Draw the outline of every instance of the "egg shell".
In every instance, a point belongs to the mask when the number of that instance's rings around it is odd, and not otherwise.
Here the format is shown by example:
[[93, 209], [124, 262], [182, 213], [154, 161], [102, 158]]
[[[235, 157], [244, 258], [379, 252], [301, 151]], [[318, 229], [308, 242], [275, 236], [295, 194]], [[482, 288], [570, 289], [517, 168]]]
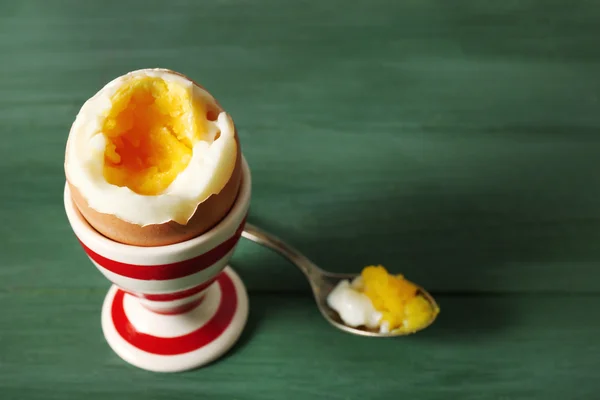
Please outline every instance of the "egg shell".
[[[185, 241], [205, 233], [222, 220], [227, 214], [236, 200], [242, 180], [242, 154], [238, 134], [234, 124], [236, 147], [236, 159], [234, 168], [231, 176], [220, 192], [212, 195], [198, 205], [195, 212], [185, 225], [180, 224], [174, 221], [170, 221], [160, 224], [154, 224], [142, 226], [124, 221], [111, 214], [101, 213], [91, 208], [82, 193], [69, 181], [68, 172], [65, 167], [66, 178], [70, 189], [72, 199], [78, 210], [91, 226], [103, 235], [110, 239], [123, 244], [146, 247], [168, 245]], [[220, 112], [224, 111], [215, 98], [216, 110], [206, 110], [210, 119], [215, 119]], [[163, 69], [163, 70], [182, 76], [197, 86], [209, 93], [206, 89], [192, 80], [179, 73]]]
[[159, 246], [177, 243], [196, 237], [209, 230], [225, 217], [235, 202], [241, 183], [242, 174], [241, 159], [241, 152], [238, 143], [238, 150], [234, 170], [228, 182], [218, 194], [211, 195], [208, 199], [199, 204], [195, 212], [186, 225], [171, 221], [165, 223], [142, 226], [123, 221], [113, 215], [100, 213], [90, 207], [77, 188], [69, 183], [72, 198], [78, 210], [92, 227], [111, 240], [130, 245], [141, 246]]

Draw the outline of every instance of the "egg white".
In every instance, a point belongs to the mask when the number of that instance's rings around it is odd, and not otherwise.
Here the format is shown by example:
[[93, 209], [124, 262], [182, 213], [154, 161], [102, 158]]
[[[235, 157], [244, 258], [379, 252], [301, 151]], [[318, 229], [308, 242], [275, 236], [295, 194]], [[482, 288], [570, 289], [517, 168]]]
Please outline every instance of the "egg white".
[[342, 279], [330, 293], [327, 298], [327, 302], [330, 307], [338, 313], [343, 322], [347, 325], [352, 327], [365, 326], [369, 328], [379, 328], [383, 332], [387, 330], [387, 325], [379, 326], [383, 315], [375, 309], [369, 297], [360, 291], [364, 285], [360, 275], [351, 282]]
[[198, 205], [223, 188], [229, 179], [234, 168], [238, 149], [235, 139], [235, 131], [233, 122], [227, 113], [221, 111], [216, 121], [207, 121], [208, 137], [214, 137], [213, 133], [220, 131], [220, 135], [215, 141], [201, 140], [193, 145], [191, 158], [187, 166], [160, 195], [139, 195], [127, 187], [121, 187], [108, 183], [103, 175], [104, 161], [104, 153], [107, 141], [102, 131], [105, 116], [112, 106], [111, 98], [126, 80], [139, 76], [156, 77], [179, 84], [189, 90], [192, 98], [201, 98], [204, 103], [216, 107], [216, 101], [210, 94], [187, 79], [171, 71], [159, 69], [145, 69], [131, 72], [110, 82], [91, 98], [85, 102], [78, 114], [70, 130], [65, 160], [65, 171], [70, 184], [76, 187], [92, 209], [98, 212], [112, 215], [124, 221], [142, 226], [165, 223], [171, 220], [185, 225], [194, 214]]

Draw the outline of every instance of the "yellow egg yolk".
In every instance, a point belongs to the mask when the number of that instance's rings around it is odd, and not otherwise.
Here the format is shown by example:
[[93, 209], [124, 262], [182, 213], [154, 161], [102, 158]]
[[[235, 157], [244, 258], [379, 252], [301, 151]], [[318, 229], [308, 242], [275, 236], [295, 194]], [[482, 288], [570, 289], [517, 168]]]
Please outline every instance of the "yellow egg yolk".
[[192, 156], [192, 147], [205, 130], [206, 112], [202, 104], [192, 102], [190, 90], [177, 83], [153, 77], [141, 77], [132, 79], [121, 86], [111, 99], [112, 106], [105, 119], [102, 131], [107, 140], [104, 156], [104, 177], [108, 183], [119, 186], [124, 186], [141, 195], [157, 195], [164, 191], [187, 166]]
[[435, 311], [427, 299], [420, 295], [418, 287], [405, 279], [402, 275], [391, 276], [383, 266], [367, 266], [361, 273], [363, 284], [363, 292], [371, 301], [374, 308], [382, 314], [382, 321], [387, 323], [390, 331], [397, 329], [410, 331], [419, 329], [430, 321]]

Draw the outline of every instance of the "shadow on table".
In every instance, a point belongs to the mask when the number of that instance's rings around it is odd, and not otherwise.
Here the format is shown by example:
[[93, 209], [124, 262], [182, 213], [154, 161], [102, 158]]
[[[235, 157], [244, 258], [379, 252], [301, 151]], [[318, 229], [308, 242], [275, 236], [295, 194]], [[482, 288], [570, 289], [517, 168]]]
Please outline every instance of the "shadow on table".
[[259, 296], [253, 296], [251, 293], [250, 298], [250, 306], [248, 318], [246, 325], [240, 337], [234, 345], [225, 355], [214, 362], [215, 363], [219, 363], [230, 357], [234, 357], [246, 347], [260, 330], [263, 323], [271, 314], [280, 312], [281, 308], [286, 306], [278, 302], [273, 300], [275, 298], [271, 295]]
[[516, 303], [507, 301], [507, 295], [481, 294], [451, 294], [449, 295], [438, 295], [436, 298], [440, 306], [441, 311], [435, 323], [417, 335], [412, 336], [416, 340], [439, 340], [457, 342], [474, 342], [487, 339], [501, 333], [506, 328], [512, 325], [519, 316], [519, 311], [511, 307]]
[[[272, 222], [251, 221], [279, 235], [303, 251], [316, 263], [331, 271], [342, 272], [346, 271], [359, 272], [361, 267], [379, 262], [392, 271], [402, 272], [410, 279], [427, 288], [458, 286], [464, 294], [442, 292], [434, 295], [440, 306], [441, 312], [433, 326], [428, 329], [427, 337], [431, 337], [433, 331], [450, 338], [471, 338], [488, 334], [492, 331], [501, 329], [510, 323], [511, 310], [503, 309], [501, 303], [482, 293], [477, 294], [481, 287], [489, 290], [494, 283], [485, 269], [502, 263], [507, 253], [486, 251], [486, 246], [506, 239], [497, 232], [485, 231], [489, 234], [462, 235], [428, 229], [435, 226], [432, 215], [424, 208], [425, 201], [421, 200], [414, 209], [420, 212], [422, 226], [415, 227], [414, 222], [420, 218], [415, 214], [412, 218], [415, 236], [403, 231], [394, 223], [399, 217], [390, 216], [387, 226], [384, 218], [371, 218], [377, 205], [369, 209], [368, 213], [347, 228], [357, 240], [362, 234], [350, 226], [361, 226], [365, 235], [370, 231], [379, 231], [376, 240], [370, 243], [372, 247], [366, 248], [359, 245], [349, 245], [348, 239], [334, 236], [319, 236], [320, 241], [301, 237], [292, 238], [291, 230]], [[471, 232], [479, 228], [473, 224], [476, 218], [459, 226], [454, 226], [451, 230]], [[334, 209], [326, 213], [331, 220], [335, 220]], [[460, 220], [460, 210], [454, 209], [455, 217]], [[385, 241], [384, 234], [390, 235], [391, 240]]]
[[[318, 265], [335, 272], [359, 272], [362, 267], [371, 264], [382, 264], [392, 271], [397, 271], [431, 291], [440, 295], [441, 315], [431, 330], [443, 335], [471, 338], [484, 336], [510, 325], [513, 312], [494, 296], [509, 289], [523, 287], [514, 264], [542, 264], [553, 257], [552, 249], [561, 241], [560, 235], [547, 235], [548, 223], [563, 211], [577, 205], [552, 200], [551, 185], [528, 191], [522, 189], [534, 175], [522, 179], [516, 185], [511, 179], [512, 175], [518, 174], [519, 166], [507, 170], [507, 176], [497, 177], [491, 186], [485, 175], [481, 187], [474, 185], [475, 179], [468, 180], [468, 184], [444, 185], [443, 179], [389, 185], [387, 191], [356, 192], [352, 196], [342, 190], [337, 194], [332, 186], [330, 197], [307, 210], [306, 218], [290, 226], [289, 222], [274, 218], [251, 216], [250, 222], [276, 234], [302, 251]], [[553, 159], [532, 160], [541, 165], [527, 165], [527, 171], [549, 164]], [[509, 273], [506, 265], [514, 265]], [[336, 195], [339, 201], [331, 201]]]

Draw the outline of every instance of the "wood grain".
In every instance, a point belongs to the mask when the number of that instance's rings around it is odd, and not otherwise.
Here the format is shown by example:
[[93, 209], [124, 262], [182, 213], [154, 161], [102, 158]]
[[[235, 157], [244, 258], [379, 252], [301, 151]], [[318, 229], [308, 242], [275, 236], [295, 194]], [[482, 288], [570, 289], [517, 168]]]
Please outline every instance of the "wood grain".
[[331, 328], [321, 317], [308, 296], [252, 295], [250, 321], [239, 345], [225, 358], [206, 368], [181, 374], [158, 374], [142, 371], [126, 364], [109, 349], [102, 336], [98, 314], [105, 291], [96, 290], [48, 291], [3, 294], [0, 299], [4, 304], [9, 299], [14, 306], [0, 315], [2, 351], [0, 357], [0, 393], [3, 400], [39, 399], [58, 400], [75, 398], [98, 399], [195, 399], [199, 398], [256, 399], [300, 399], [319, 398], [352, 400], [415, 397], [421, 399], [593, 399], [600, 388], [597, 381], [600, 324], [588, 311], [600, 307], [600, 300], [594, 296], [518, 296], [439, 297], [442, 311], [435, 325], [415, 336], [393, 340], [370, 340], [349, 335]]
[[[600, 5], [592, 1], [358, 0], [277, 0], [157, 1], [0, 0], [0, 399], [8, 399], [298, 399], [309, 398], [378, 399], [407, 397], [421, 399], [592, 399], [600, 390], [597, 378], [600, 292], [600, 178], [597, 167], [600, 144]], [[100, 306], [109, 283], [91, 265], [73, 237], [62, 207], [64, 149], [69, 128], [83, 102], [114, 77], [144, 67], [164, 67], [179, 71], [202, 83], [232, 115], [253, 174], [253, 200], [248, 220], [289, 240], [327, 270], [356, 271], [366, 264], [381, 263], [438, 293], [442, 311], [437, 323], [419, 336], [395, 341], [372, 341], [345, 335], [328, 327], [315, 310], [301, 273], [273, 254], [243, 240], [232, 262], [251, 292], [251, 323], [240, 345], [230, 356], [203, 370], [174, 375], [150, 374], [125, 365], [105, 344], [100, 328]]]
[[[254, 173], [254, 195], [250, 220], [292, 241], [320, 264], [333, 270], [357, 270], [369, 263], [383, 263], [438, 291], [561, 291], [599, 292], [598, 265], [600, 261], [600, 180], [595, 168], [600, 144], [599, 128], [600, 52], [595, 42], [600, 32], [600, 8], [592, 2], [535, 1], [515, 2], [467, 1], [351, 2], [338, 0], [281, 2], [275, 0], [198, 2], [121, 1], [0, 1], [0, 113], [2, 141], [0, 164], [1, 238], [8, 238], [0, 279], [11, 284], [18, 282], [8, 278], [33, 268], [44, 280], [81, 272], [77, 250], [69, 235], [61, 204], [63, 150], [69, 128], [81, 104], [110, 79], [135, 68], [161, 66], [178, 70], [205, 84], [237, 121], [244, 150]], [[275, 269], [282, 289], [305, 290], [294, 271], [277, 262], [256, 262], [252, 250], [242, 250], [237, 257], [242, 270], [263, 277]], [[36, 267], [38, 253], [26, 249], [44, 248], [47, 268]], [[269, 289], [271, 285], [249, 277], [250, 288]]]

